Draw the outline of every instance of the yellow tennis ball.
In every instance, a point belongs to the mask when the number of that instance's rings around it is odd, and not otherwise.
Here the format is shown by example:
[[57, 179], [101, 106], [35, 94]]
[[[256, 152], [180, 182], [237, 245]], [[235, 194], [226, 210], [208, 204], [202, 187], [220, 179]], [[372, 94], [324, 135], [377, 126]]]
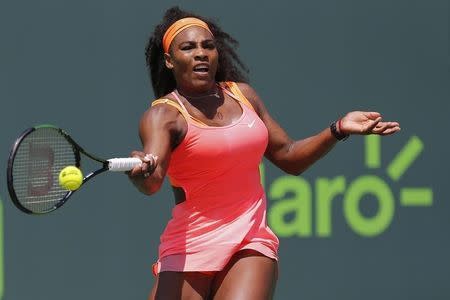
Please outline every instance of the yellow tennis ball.
[[77, 190], [81, 185], [83, 181], [83, 175], [80, 169], [74, 166], [68, 166], [61, 170], [59, 174], [59, 183], [64, 189], [72, 191]]

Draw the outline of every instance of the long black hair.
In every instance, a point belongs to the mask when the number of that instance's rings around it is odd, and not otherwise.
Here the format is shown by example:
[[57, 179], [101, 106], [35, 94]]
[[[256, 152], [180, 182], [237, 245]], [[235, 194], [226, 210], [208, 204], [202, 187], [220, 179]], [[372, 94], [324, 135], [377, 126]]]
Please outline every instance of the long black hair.
[[218, 64], [218, 68], [215, 77], [216, 82], [225, 81], [248, 82], [248, 70], [237, 54], [236, 50], [239, 44], [235, 39], [225, 32], [213, 21], [182, 10], [177, 6], [168, 9], [165, 14], [161, 23], [156, 26], [152, 36], [150, 37], [145, 50], [146, 62], [151, 80], [152, 86], [156, 97], [160, 97], [169, 93], [176, 88], [176, 82], [171, 70], [165, 66], [164, 52], [162, 44], [162, 39], [167, 29], [175, 22], [180, 19], [187, 17], [194, 17], [202, 20], [207, 23], [214, 36], [215, 42], [219, 57]]

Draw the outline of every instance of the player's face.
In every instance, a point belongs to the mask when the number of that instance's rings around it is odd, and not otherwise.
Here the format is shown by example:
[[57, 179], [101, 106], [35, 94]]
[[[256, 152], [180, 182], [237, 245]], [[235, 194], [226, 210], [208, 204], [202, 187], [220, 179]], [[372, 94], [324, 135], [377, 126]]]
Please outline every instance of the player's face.
[[214, 88], [215, 80], [215, 75], [217, 70], [218, 60], [218, 54], [214, 39], [210, 32], [203, 28], [197, 26], [193, 26], [184, 30], [176, 36], [171, 45], [171, 50], [169, 55], [166, 54], [166, 66], [172, 70], [178, 87], [186, 92], [190, 92], [191, 94], [207, 92]]

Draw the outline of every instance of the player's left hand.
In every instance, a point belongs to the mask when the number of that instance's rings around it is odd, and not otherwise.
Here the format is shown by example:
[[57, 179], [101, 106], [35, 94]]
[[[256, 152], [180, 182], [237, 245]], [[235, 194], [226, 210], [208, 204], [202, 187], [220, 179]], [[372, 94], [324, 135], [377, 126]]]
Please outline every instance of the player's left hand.
[[370, 134], [387, 135], [394, 134], [400, 130], [400, 126], [398, 122], [386, 121], [382, 121], [382, 117], [380, 113], [374, 112], [353, 111], [348, 113], [340, 120], [338, 129], [341, 133], [346, 134], [355, 134], [366, 135]]

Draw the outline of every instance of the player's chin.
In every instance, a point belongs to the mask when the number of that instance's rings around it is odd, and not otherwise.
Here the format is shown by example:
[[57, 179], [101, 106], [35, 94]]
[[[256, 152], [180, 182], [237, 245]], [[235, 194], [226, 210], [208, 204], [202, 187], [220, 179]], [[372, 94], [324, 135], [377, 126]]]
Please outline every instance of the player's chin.
[[192, 85], [194, 86], [196, 90], [203, 91], [208, 91], [211, 87], [212, 84], [214, 84], [215, 80], [213, 76], [209, 75], [210, 74], [206, 75], [202, 74], [203, 75], [198, 75], [194, 74], [191, 81]]

